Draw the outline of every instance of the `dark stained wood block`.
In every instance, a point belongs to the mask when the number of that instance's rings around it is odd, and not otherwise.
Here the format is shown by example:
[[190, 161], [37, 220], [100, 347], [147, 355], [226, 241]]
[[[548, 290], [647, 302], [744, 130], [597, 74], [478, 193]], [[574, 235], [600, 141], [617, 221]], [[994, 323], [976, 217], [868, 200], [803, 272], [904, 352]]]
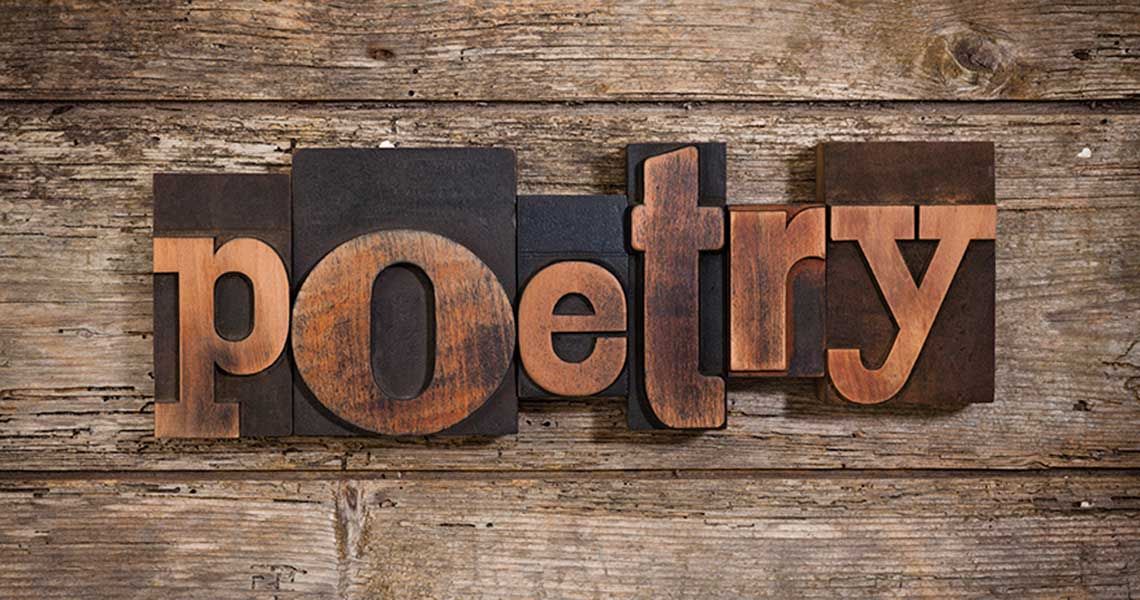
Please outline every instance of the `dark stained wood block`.
[[829, 204], [893, 205], [940, 204], [995, 204], [994, 144], [987, 142], [827, 142], [817, 146], [817, 195], [821, 202]]
[[[726, 151], [723, 143], [652, 143], [627, 146], [627, 190], [631, 205], [630, 242], [633, 252], [635, 299], [631, 310], [630, 351], [634, 366], [630, 374], [627, 420], [631, 429], [680, 428], [717, 428], [725, 425], [725, 288], [724, 245], [725, 239]], [[645, 376], [650, 369], [669, 377], [655, 382]], [[683, 344], [663, 341], [674, 336], [684, 336]], [[657, 165], [647, 177], [646, 164]], [[657, 329], [647, 333], [646, 325]]]
[[[819, 199], [830, 207], [826, 273], [827, 291], [828, 380], [820, 386], [825, 398], [871, 404], [890, 401], [891, 405], [924, 405], [946, 410], [994, 399], [994, 321], [996, 208], [994, 204], [992, 143], [823, 144], [819, 149], [820, 171], [825, 174], [818, 189]], [[868, 265], [873, 265], [879, 276], [877, 281]]]
[[[502, 149], [449, 148], [445, 149], [318, 149], [297, 151], [293, 163], [293, 273], [294, 289], [303, 289], [304, 281], [324, 257], [356, 237], [381, 231], [407, 229], [443, 236], [466, 248], [486, 266], [503, 288], [508, 302], [513, 302], [516, 288], [515, 225], [516, 174], [514, 152]], [[441, 283], [426, 281], [433, 268], [415, 264], [381, 270], [376, 282], [368, 281], [371, 293], [370, 358], [380, 395], [395, 400], [430, 390], [436, 350], [446, 340], [436, 337], [440, 330], [432, 325], [440, 315], [431, 302]], [[439, 433], [449, 435], [497, 435], [517, 432], [517, 394], [514, 369], [512, 364], [502, 373], [492, 373], [502, 381], [486, 401], [466, 418]], [[297, 377], [294, 396], [294, 432], [299, 435], [356, 435], [379, 431], [398, 434], [398, 427], [372, 427], [371, 431], [351, 425], [317, 399], [303, 378]], [[364, 278], [372, 267], [383, 263], [383, 244], [375, 243], [357, 253]], [[498, 349], [486, 365], [470, 365], [471, 369], [490, 372], [497, 369]], [[359, 313], [345, 309], [354, 327], [362, 322]], [[406, 433], [427, 432], [412, 426]]]
[[[155, 174], [154, 179], [154, 238], [212, 238], [215, 249], [236, 238], [254, 238], [271, 247], [286, 270], [291, 260], [291, 216], [289, 175], [279, 174]], [[230, 437], [280, 436], [292, 433], [292, 369], [285, 352], [280, 352], [269, 368], [251, 375], [234, 375], [218, 368], [213, 376], [212, 397], [229, 416], [216, 415], [213, 427], [196, 427], [191, 415], [167, 416], [170, 406], [156, 407], [156, 425], [175, 437], [185, 437], [195, 429], [193, 437], [222, 435]], [[179, 290], [187, 287], [175, 273], [156, 273], [154, 280], [154, 370], [156, 403], [178, 403], [180, 383], [179, 328]], [[202, 344], [217, 336], [225, 340], [239, 340], [250, 334], [252, 324], [266, 316], [255, 314], [253, 289], [259, 283], [248, 275], [221, 274], [212, 285], [213, 309], [196, 317], [211, 325], [203, 335]], [[192, 305], [205, 307], [211, 302], [199, 297]], [[288, 288], [280, 300], [288, 311]]]
[[826, 210], [822, 205], [736, 205], [729, 207], [729, 372], [734, 377], [820, 377], [824, 375], [825, 336], [824, 317], [826, 298], [825, 274]]
[[[520, 284], [520, 359], [518, 382], [519, 396], [523, 398], [552, 398], [560, 395], [536, 383], [527, 373], [526, 355], [523, 351], [528, 343], [521, 334], [528, 324], [521, 312], [523, 299], [527, 294], [531, 280], [549, 266], [566, 261], [583, 262], [598, 265], [615, 278], [621, 288], [624, 301], [621, 330], [607, 332], [555, 333], [552, 340], [554, 352], [564, 361], [581, 362], [596, 351], [597, 343], [620, 332], [622, 343], [621, 353], [628, 358], [627, 344], [628, 308], [632, 303], [632, 287], [629, 280], [629, 256], [625, 246], [624, 222], [628, 204], [625, 196], [519, 196], [517, 210], [518, 259], [518, 280]], [[562, 314], [596, 315], [598, 306], [586, 306], [577, 296], [568, 296], [559, 301], [557, 313]], [[601, 396], [626, 396], [629, 370], [627, 365], [621, 369], [616, 378], [602, 389], [586, 395]], [[568, 290], [581, 295], [582, 290]], [[577, 390], [593, 389], [588, 385]], [[598, 298], [588, 299], [593, 305]]]

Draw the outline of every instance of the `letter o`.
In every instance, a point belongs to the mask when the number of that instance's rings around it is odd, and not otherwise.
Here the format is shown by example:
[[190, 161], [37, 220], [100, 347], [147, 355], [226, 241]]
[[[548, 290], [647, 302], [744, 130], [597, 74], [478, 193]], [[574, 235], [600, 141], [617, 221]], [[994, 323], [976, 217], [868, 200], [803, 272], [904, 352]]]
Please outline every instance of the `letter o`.
[[[385, 230], [362, 235], [335, 248], [318, 263], [303, 282], [295, 302], [292, 323], [292, 344], [297, 370], [316, 398], [337, 416], [361, 428], [388, 435], [418, 435], [438, 432], [459, 422], [480, 407], [500, 385], [511, 364], [514, 348], [514, 320], [510, 300], [494, 273], [475, 254], [457, 242], [433, 233], [410, 230]], [[431, 379], [421, 394], [411, 399], [388, 397], [377, 384], [371, 368], [371, 296], [375, 279], [387, 267], [407, 263], [420, 268], [433, 283], [436, 338], [434, 368]]]

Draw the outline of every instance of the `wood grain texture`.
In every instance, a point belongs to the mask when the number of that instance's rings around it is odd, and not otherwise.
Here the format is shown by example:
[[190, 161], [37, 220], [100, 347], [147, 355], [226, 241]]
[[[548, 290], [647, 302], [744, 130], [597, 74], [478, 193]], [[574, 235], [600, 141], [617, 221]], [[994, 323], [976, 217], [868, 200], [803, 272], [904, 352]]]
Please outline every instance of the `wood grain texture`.
[[[237, 238], [250, 238], [265, 243], [282, 259], [287, 273], [291, 261], [291, 196], [289, 174], [172, 174], [156, 173], [154, 177], [153, 226], [155, 237], [203, 237], [212, 239], [215, 248]], [[256, 374], [235, 376], [216, 369], [210, 377], [215, 402], [237, 404], [240, 437], [285, 436], [292, 434], [292, 365], [283, 351], [274, 364]], [[154, 379], [156, 402], [173, 402], [178, 400], [178, 337], [179, 286], [177, 274], [156, 274], [154, 281]], [[212, 320], [211, 340], [214, 332], [228, 340], [240, 340], [249, 334], [258, 317], [254, 312], [254, 297], [258, 292], [250, 277], [228, 272], [209, 285], [213, 290], [213, 314], [202, 316]], [[291, 295], [287, 279], [284, 291], [268, 290], [288, 304]], [[288, 309], [286, 305], [286, 324], [288, 328]]]
[[[633, 286], [630, 278], [631, 260], [626, 241], [628, 202], [625, 195], [523, 195], [518, 197], [516, 216], [518, 282], [520, 286], [529, 286], [528, 282], [546, 267], [562, 261], [584, 262], [601, 267], [615, 279], [624, 296], [622, 312], [621, 336], [628, 338], [629, 307], [633, 305]], [[559, 358], [569, 361], [582, 361], [594, 351], [597, 335], [593, 333], [555, 335], [552, 348]], [[626, 364], [609, 386], [597, 392], [598, 396], [623, 397], [628, 394], [629, 372], [628, 339], [622, 349]], [[519, 361], [518, 385], [520, 398], [551, 398], [553, 394], [535, 383], [527, 374], [523, 360]], [[592, 312], [585, 299], [578, 296], [568, 296], [554, 307], [562, 314], [588, 315]], [[527, 322], [519, 320], [520, 334]], [[524, 343], [520, 336], [520, 360]]]
[[630, 239], [633, 250], [645, 256], [640, 260], [641, 318], [638, 334], [642, 336], [641, 361], [644, 371], [645, 398], [653, 414], [665, 427], [679, 429], [705, 429], [722, 427], [725, 423], [725, 380], [717, 375], [705, 375], [700, 372], [701, 320], [700, 252], [721, 250], [725, 241], [725, 216], [722, 207], [699, 207], [699, 155], [697, 146], [687, 146], [644, 159], [642, 168], [643, 196], [631, 211]]
[[1129, 599], [1140, 585], [1140, 478], [1133, 472], [1094, 474], [887, 474], [875, 472], [810, 476], [794, 474], [584, 474], [527, 478], [504, 474], [482, 478], [252, 481], [154, 477], [68, 481], [28, 479], [0, 481], [0, 511], [6, 518], [0, 533], [0, 585], [9, 599], [93, 597], [234, 598], [645, 598], [650, 597], [951, 598], [984, 597]]
[[826, 208], [819, 205], [749, 206], [737, 205], [729, 208], [729, 289], [728, 348], [730, 376], [822, 377], [824, 373], [825, 329], [824, 323], [826, 290], [825, 284]]
[[[447, 367], [472, 364], [468, 359], [479, 353], [441, 346], [462, 343], [463, 335], [439, 337], [445, 330], [455, 334], [472, 331], [470, 325], [452, 320], [457, 314], [476, 314], [461, 286], [440, 280], [454, 266], [463, 274], [478, 273], [478, 291], [488, 293], [496, 282], [507, 299], [506, 320], [498, 303], [489, 315], [490, 329], [481, 341], [488, 344], [488, 375], [501, 382], [493, 394], [466, 418], [441, 432], [449, 435], [468, 434], [497, 435], [517, 432], [517, 396], [514, 367], [504, 375], [498, 360], [505, 354], [513, 366], [514, 334], [510, 307], [516, 291], [516, 159], [513, 150], [498, 148], [420, 148], [416, 149], [318, 148], [298, 150], [292, 160], [294, 228], [293, 232], [294, 288], [298, 290], [317, 265], [339, 246], [380, 230], [412, 230], [426, 232], [454, 241], [468, 253], [450, 252], [451, 261], [433, 261], [420, 244], [413, 253], [422, 264], [414, 273], [396, 263], [361, 283], [368, 288], [357, 288], [354, 293], [366, 293], [371, 301], [358, 297], [353, 320], [369, 338], [369, 348], [354, 347], [354, 355], [368, 364], [387, 397], [412, 396], [428, 385], [429, 374], [444, 378], [445, 370], [433, 358], [448, 358]], [[330, 412], [300, 381], [294, 393], [294, 433], [298, 435], [360, 435], [362, 430]], [[439, 308], [454, 301], [457, 311], [449, 311], [443, 328], [426, 304]], [[506, 324], [511, 331], [509, 345], [494, 340]], [[362, 370], [359, 390], [374, 389]], [[435, 284], [452, 293], [446, 298], [430, 291]], [[484, 269], [472, 263], [470, 254], [494, 276], [483, 281]], [[405, 285], [384, 276], [402, 271]], [[480, 376], [470, 373], [457, 378], [472, 384]], [[405, 431], [425, 432], [414, 425]], [[426, 276], [429, 270], [435, 275], [434, 283]]]
[[[4, 166], [0, 171], [0, 379], [0, 462], [4, 469], [425, 469], [946, 468], [1025, 468], [1071, 466], [1139, 466], [1140, 332], [1137, 328], [1140, 242], [1140, 110], [1135, 105], [937, 104], [844, 106], [652, 105], [594, 106], [505, 105], [440, 107], [339, 104], [144, 104], [8, 105], [0, 129]], [[291, 146], [363, 145], [386, 139], [403, 145], [518, 144], [521, 191], [583, 194], [625, 190], [623, 147], [643, 138], [647, 122], [664, 139], [725, 139], [729, 150], [728, 182], [735, 202], [814, 198], [815, 145], [823, 139], [944, 139], [995, 140], [998, 202], [996, 401], [952, 413], [822, 405], [807, 384], [772, 381], [730, 389], [728, 429], [696, 435], [627, 432], [623, 408], [610, 400], [523, 403], [518, 435], [489, 442], [296, 439], [284, 441], [160, 442], [152, 438], [150, 188], [154, 171], [282, 172], [289, 167]]]
[[[1059, 467], [1140, 467], [1140, 210], [1139, 7], [1132, 3], [1030, 1], [710, 2], [315, 3], [306, 0], [89, 3], [0, 3], [0, 99], [0, 147], [0, 472], [0, 595], [11, 597], [423, 598], [894, 597], [1129, 598], [1140, 589], [1135, 470], [1013, 471]], [[286, 173], [296, 149], [329, 146], [506, 146], [518, 149], [519, 193], [628, 195], [623, 146], [651, 140], [726, 140], [732, 202], [803, 202], [816, 196], [814, 148], [820, 141], [994, 140], [998, 206], [996, 402], [955, 411], [820, 403], [808, 384], [765, 380], [729, 390], [729, 427], [702, 434], [628, 431], [625, 410], [611, 399], [523, 402], [518, 435], [491, 440], [346, 438], [212, 441], [154, 440], [151, 360], [150, 179], [153, 172]], [[940, 102], [972, 100], [1078, 100], [1082, 103]]]
[[1085, 99], [1136, 98], [1139, 75], [1140, 8], [1135, 3], [1086, 0], [1061, 4], [1047, 0], [996, 4], [982, 0], [894, 0], [876, 3], [764, 2], [557, 2], [550, 0], [484, 3], [328, 3], [197, 0], [192, 3], [141, 2], [132, 4], [5, 2], [0, 15], [0, 43], [0, 97], [15, 99], [171, 99], [578, 100], [694, 100]]
[[[627, 355], [627, 340], [623, 337], [596, 337], [589, 355], [578, 361], [566, 360], [557, 355], [553, 335], [571, 333], [625, 333], [627, 326], [626, 293], [618, 279], [604, 267], [594, 263], [579, 261], [560, 261], [540, 270], [529, 282], [519, 298], [518, 343], [521, 365], [530, 379], [545, 390], [560, 396], [581, 397], [598, 394], [610, 387], [624, 371]], [[590, 314], [560, 314], [555, 311], [559, 301], [571, 294], [581, 296], [590, 306]]]
[[[175, 273], [178, 278], [178, 316], [179, 391], [177, 402], [159, 402], [155, 404], [155, 437], [160, 438], [237, 438], [240, 433], [240, 407], [235, 403], [215, 402], [215, 369], [219, 368], [233, 375], [254, 375], [267, 369], [279, 360], [289, 334], [289, 283], [284, 264], [275, 250], [264, 242], [251, 238], [235, 238], [215, 249], [214, 238], [154, 237], [154, 273]], [[253, 289], [253, 314], [257, 317], [248, 335], [239, 340], [229, 340], [220, 335], [215, 326], [215, 283], [225, 273], [237, 273], [247, 278]]]
[[[461, 422], [489, 401], [514, 365], [515, 329], [511, 301], [490, 268], [468, 249], [448, 238], [422, 231], [398, 229], [373, 232], [347, 241], [328, 254], [311, 270], [298, 291], [294, 305], [292, 346], [296, 369], [315, 398], [342, 420], [368, 431], [391, 435], [419, 435], [436, 433]], [[425, 387], [409, 398], [394, 396], [374, 377], [371, 360], [373, 283], [384, 269], [397, 264], [410, 264], [422, 270], [431, 285], [435, 334], [431, 375]]]

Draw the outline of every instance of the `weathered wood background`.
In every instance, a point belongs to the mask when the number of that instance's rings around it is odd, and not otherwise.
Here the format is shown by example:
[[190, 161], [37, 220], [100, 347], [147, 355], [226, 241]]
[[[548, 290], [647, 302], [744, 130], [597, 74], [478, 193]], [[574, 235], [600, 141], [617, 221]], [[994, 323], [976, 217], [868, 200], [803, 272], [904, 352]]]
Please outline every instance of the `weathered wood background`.
[[[3, 1], [0, 12], [0, 597], [426, 598], [449, 597], [1137, 597], [1140, 582], [1140, 4], [960, 1], [692, 3], [618, 2], [407, 3], [189, 1], [144, 3]], [[733, 202], [789, 202], [814, 196], [814, 144], [824, 140], [993, 140], [997, 145], [998, 215], [997, 401], [954, 412], [822, 405], [804, 383], [756, 383], [731, 390], [728, 429], [698, 435], [627, 432], [620, 401], [524, 402], [518, 435], [497, 439], [298, 439], [201, 443], [154, 440], [151, 359], [151, 176], [155, 171], [285, 172], [294, 148], [320, 146], [506, 145], [518, 149], [521, 193], [621, 193], [626, 142], [676, 139], [723, 140], [729, 143], [729, 190]]]

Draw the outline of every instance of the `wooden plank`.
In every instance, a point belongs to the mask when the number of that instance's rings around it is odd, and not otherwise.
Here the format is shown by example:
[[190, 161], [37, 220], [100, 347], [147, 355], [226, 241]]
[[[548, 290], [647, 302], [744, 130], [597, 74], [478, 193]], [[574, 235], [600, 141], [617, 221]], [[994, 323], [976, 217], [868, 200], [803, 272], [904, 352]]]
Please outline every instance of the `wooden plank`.
[[[299, 151], [292, 164], [294, 286], [297, 290], [293, 350], [300, 379], [294, 393], [294, 433], [298, 435], [359, 435], [362, 431], [415, 435], [432, 433], [498, 435], [517, 432], [517, 392], [515, 384], [513, 302], [516, 286], [515, 230], [516, 176], [515, 154], [507, 149], [450, 148], [446, 149], [319, 149]], [[386, 267], [407, 262], [426, 280], [419, 295], [403, 293], [386, 296], [375, 281]], [[372, 309], [385, 298], [396, 308], [388, 313], [413, 324], [409, 327], [393, 327]], [[450, 257], [463, 278], [445, 281], [440, 277], [447, 263], [436, 259], [434, 253]], [[386, 348], [399, 356], [387, 363], [392, 369], [378, 370], [372, 360]], [[452, 398], [447, 417], [433, 418], [431, 406], [445, 403], [444, 398]], [[380, 229], [423, 231], [434, 235], [375, 234]], [[330, 332], [337, 329], [355, 332], [354, 336], [331, 343]], [[324, 310], [339, 297], [347, 308], [342, 314]], [[453, 342], [478, 330], [478, 343], [462, 345]], [[423, 353], [415, 357], [408, 351], [426, 336]], [[474, 361], [486, 361], [486, 369], [462, 369]], [[433, 308], [421, 308], [424, 296], [430, 296]], [[338, 258], [328, 264], [320, 262], [335, 252]], [[403, 411], [396, 406], [402, 403], [419, 409]], [[485, 301], [488, 312], [475, 319]], [[353, 265], [362, 272], [354, 278], [350, 270]], [[311, 276], [318, 287], [305, 287]], [[396, 248], [407, 244], [406, 255]]]
[[813, 477], [793, 473], [661, 476], [627, 473], [615, 475], [415, 479], [252, 481], [154, 477], [82, 481], [12, 480], [0, 481], [0, 554], [0, 587], [8, 598], [138, 596], [140, 588], [161, 597], [281, 598], [498, 598], [793, 597], [954, 598], [1004, 596], [1023, 598], [1091, 597], [1127, 599], [1140, 585], [1140, 479], [1135, 472], [1065, 474], [841, 474]]
[[[63, 110], [54, 105], [9, 105], [0, 130], [4, 166], [0, 175], [0, 469], [505, 469], [738, 468], [1140, 466], [1139, 402], [1140, 352], [1135, 284], [1140, 277], [1137, 199], [1140, 193], [1140, 115], [1135, 104], [1088, 106], [1034, 104], [774, 107], [716, 106], [465, 106], [445, 107], [328, 105], [94, 104]], [[523, 193], [611, 193], [625, 189], [624, 145], [643, 138], [646, 121], [665, 139], [725, 139], [728, 143], [728, 183], [736, 201], [784, 202], [814, 198], [814, 146], [823, 139], [958, 139], [995, 141], [998, 204], [996, 402], [951, 413], [820, 405], [809, 384], [772, 381], [730, 387], [728, 429], [695, 436], [628, 432], [623, 408], [611, 400], [523, 403], [518, 435], [481, 443], [366, 440], [315, 440], [158, 443], [152, 438], [150, 177], [157, 171], [280, 172], [289, 167], [291, 139], [299, 146], [341, 146], [388, 139], [403, 145], [478, 144], [517, 145]]]
[[5, 2], [0, 24], [0, 97], [15, 99], [154, 99], [595, 100], [696, 100], [1077, 99], [1136, 98], [1140, 67], [1135, 50], [1140, 34], [1140, 9], [1135, 2], [1087, 0], [1059, 4], [1046, 0], [996, 5], [984, 0], [895, 0], [877, 3], [765, 2], [660, 4], [654, 1], [558, 3], [547, 0], [489, 3], [386, 3], [316, 4], [293, 0], [266, 5], [255, 0], [114, 5], [74, 2]]

